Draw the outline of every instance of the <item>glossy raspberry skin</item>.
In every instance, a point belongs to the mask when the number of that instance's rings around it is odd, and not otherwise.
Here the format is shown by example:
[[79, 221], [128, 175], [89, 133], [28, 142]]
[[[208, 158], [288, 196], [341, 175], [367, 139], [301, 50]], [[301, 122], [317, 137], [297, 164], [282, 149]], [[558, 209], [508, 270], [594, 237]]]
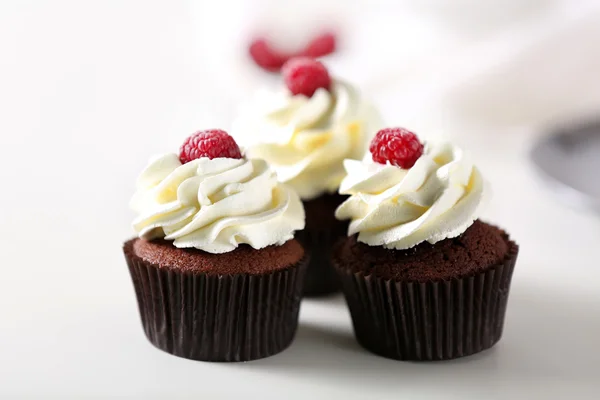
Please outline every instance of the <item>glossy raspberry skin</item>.
[[331, 79], [327, 70], [322, 63], [313, 59], [304, 57], [294, 58], [289, 61], [283, 66], [282, 71], [284, 81], [291, 93], [295, 95], [302, 94], [310, 98], [318, 88], [323, 88], [329, 90], [331, 83]]
[[414, 133], [403, 128], [387, 128], [379, 131], [371, 142], [369, 150], [371, 151], [373, 161], [383, 164], [389, 163], [404, 169], [411, 168], [423, 153], [424, 146]]
[[219, 129], [212, 129], [210, 130], [198, 131], [186, 139], [180, 150], [179, 158], [182, 164], [184, 164], [199, 158], [206, 157], [211, 159], [218, 158], [231, 158], [238, 159], [242, 158], [240, 150], [234, 139], [224, 131]]

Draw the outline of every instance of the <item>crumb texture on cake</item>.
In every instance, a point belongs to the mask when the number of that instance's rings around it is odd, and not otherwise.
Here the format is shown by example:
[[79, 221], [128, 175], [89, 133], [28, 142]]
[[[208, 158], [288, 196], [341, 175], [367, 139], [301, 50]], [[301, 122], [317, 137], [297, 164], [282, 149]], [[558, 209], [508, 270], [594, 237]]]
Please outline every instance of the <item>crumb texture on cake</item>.
[[503, 261], [507, 255], [509, 244], [508, 236], [501, 229], [477, 220], [461, 235], [455, 238], [449, 238], [434, 244], [423, 242], [412, 248], [405, 250], [386, 249], [381, 246], [371, 246], [357, 241], [357, 235], [350, 237], [344, 241], [336, 251], [336, 263], [340, 266], [349, 270], [392, 280], [422, 282], [459, 278], [480, 272]]
[[176, 248], [171, 242], [163, 240], [148, 241], [143, 239], [134, 239], [124, 244], [124, 248], [127, 255], [137, 257], [160, 268], [171, 269], [183, 272], [198, 273], [204, 273], [212, 275], [229, 275], [240, 274], [261, 275], [284, 269], [296, 265], [304, 256], [304, 250], [301, 244], [295, 240], [290, 240], [280, 246], [275, 245], [257, 250], [247, 245], [242, 245], [230, 252], [219, 254], [214, 254], [195, 249], [184, 249]]

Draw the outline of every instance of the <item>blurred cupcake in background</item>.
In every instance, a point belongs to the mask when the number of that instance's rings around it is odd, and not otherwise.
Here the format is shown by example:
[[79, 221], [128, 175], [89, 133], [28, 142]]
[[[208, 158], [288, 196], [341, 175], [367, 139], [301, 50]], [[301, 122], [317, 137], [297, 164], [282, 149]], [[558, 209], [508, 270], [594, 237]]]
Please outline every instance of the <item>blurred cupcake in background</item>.
[[307, 58], [296, 58], [287, 62], [282, 69], [284, 85], [277, 91], [261, 91], [234, 122], [233, 133], [237, 140], [246, 147], [248, 156], [266, 160], [276, 172], [280, 181], [288, 184], [298, 193], [304, 204], [306, 212], [306, 230], [299, 236], [312, 253], [306, 280], [305, 295], [320, 295], [337, 291], [336, 279], [330, 264], [330, 248], [337, 238], [344, 236], [348, 224], [334, 219], [334, 210], [346, 198], [336, 193], [345, 174], [343, 163], [344, 159], [362, 159], [371, 138], [369, 132], [376, 132], [381, 123], [380, 115], [371, 104], [364, 99], [356, 88], [348, 82], [331, 78], [325, 66], [318, 61]]

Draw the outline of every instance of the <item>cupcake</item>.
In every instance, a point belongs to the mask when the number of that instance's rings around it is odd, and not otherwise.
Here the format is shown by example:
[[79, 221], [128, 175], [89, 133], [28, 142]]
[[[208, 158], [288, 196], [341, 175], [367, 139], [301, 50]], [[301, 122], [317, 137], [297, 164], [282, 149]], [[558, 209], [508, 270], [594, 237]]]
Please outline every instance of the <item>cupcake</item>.
[[285, 84], [278, 92], [260, 92], [254, 102], [234, 123], [234, 136], [247, 147], [247, 156], [264, 159], [276, 170], [279, 180], [294, 188], [304, 203], [306, 214], [306, 230], [299, 236], [312, 253], [306, 277], [305, 295], [317, 295], [331, 293], [338, 289], [336, 277], [330, 263], [330, 251], [334, 242], [345, 235], [347, 223], [334, 219], [335, 208], [346, 198], [336, 193], [345, 174], [343, 159], [361, 159], [367, 149], [369, 138], [366, 132], [375, 132], [379, 124], [379, 116], [372, 106], [363, 100], [358, 91], [349, 83], [339, 80], [332, 80], [326, 68], [319, 62], [311, 59], [297, 58], [286, 63], [282, 72]]
[[266, 357], [281, 351], [291, 343], [297, 328], [299, 306], [307, 260], [303, 246], [294, 237], [294, 232], [303, 229], [305, 216], [301, 201], [295, 192], [277, 180], [275, 172], [262, 160], [244, 158], [232, 137], [220, 130], [211, 130], [196, 133], [186, 140], [179, 154], [170, 153], [153, 158], [137, 180], [137, 190], [130, 205], [138, 215], [133, 226], [139, 237], [124, 243], [124, 252], [134, 285], [143, 327], [147, 337], [154, 346], [169, 353], [185, 358], [208, 361], [246, 361]]
[[480, 172], [461, 149], [446, 143], [427, 143], [423, 146], [413, 133], [399, 128], [379, 130], [371, 144], [372, 161], [366, 157], [364, 161], [347, 160], [344, 165], [348, 174], [340, 186], [340, 193], [351, 195], [336, 211], [336, 218], [350, 221], [347, 238], [341, 240], [335, 247], [333, 259], [351, 315], [357, 341], [368, 350], [385, 357], [402, 360], [445, 360], [470, 355], [491, 347], [501, 339], [511, 279], [519, 248], [502, 229], [478, 220], [481, 208], [489, 193]]

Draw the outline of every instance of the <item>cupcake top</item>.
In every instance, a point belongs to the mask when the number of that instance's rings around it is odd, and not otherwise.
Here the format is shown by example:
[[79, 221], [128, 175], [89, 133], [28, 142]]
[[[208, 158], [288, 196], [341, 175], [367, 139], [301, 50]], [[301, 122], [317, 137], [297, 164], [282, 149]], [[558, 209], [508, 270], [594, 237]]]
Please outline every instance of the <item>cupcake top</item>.
[[153, 158], [137, 180], [137, 190], [131, 201], [131, 207], [138, 215], [132, 225], [140, 237], [148, 239], [163, 238], [170, 241], [178, 248], [194, 248], [211, 253], [225, 253], [233, 250], [241, 244], [248, 244], [257, 250], [272, 245], [280, 245], [293, 238], [295, 231], [303, 229], [305, 217], [302, 204], [297, 194], [287, 186], [278, 182], [276, 174], [263, 159], [244, 159], [234, 139], [222, 130], [210, 130], [196, 133], [186, 140], [179, 154], [169, 153]]
[[284, 66], [283, 73], [286, 86], [276, 92], [260, 92], [252, 104], [234, 123], [234, 135], [247, 147], [249, 156], [265, 159], [277, 172], [279, 179], [293, 187], [304, 201], [337, 191], [344, 174], [343, 159], [360, 159], [366, 150], [369, 139], [366, 132], [374, 132], [380, 125], [379, 115], [371, 105], [364, 101], [358, 91], [351, 85], [345, 82], [331, 79], [325, 67], [318, 61], [307, 59], [293, 59]]
[[336, 219], [351, 219], [348, 235], [358, 234], [358, 240], [369, 245], [401, 250], [410, 248], [422, 242], [435, 243], [444, 239], [459, 236], [477, 219], [488, 190], [479, 170], [473, 164], [469, 156], [463, 150], [449, 143], [429, 143], [421, 144], [415, 134], [402, 128], [388, 128], [378, 132], [370, 145], [371, 157], [362, 161], [346, 160], [344, 164], [347, 174], [340, 187], [340, 193], [351, 195], [336, 211]]

